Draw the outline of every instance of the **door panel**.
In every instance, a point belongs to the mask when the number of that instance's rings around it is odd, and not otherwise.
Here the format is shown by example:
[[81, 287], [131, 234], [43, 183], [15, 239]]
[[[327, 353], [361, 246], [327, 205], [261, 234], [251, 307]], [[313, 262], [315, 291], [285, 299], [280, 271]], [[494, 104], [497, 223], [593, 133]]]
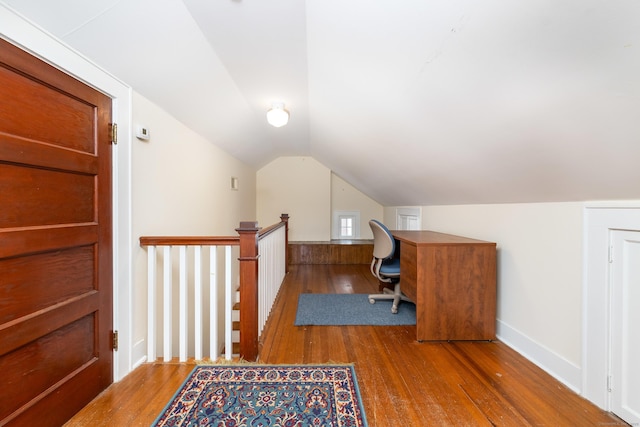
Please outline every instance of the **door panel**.
[[111, 115], [111, 99], [0, 39], [0, 373], [0, 425], [61, 425], [111, 383], [113, 375], [112, 324], [112, 261], [111, 150], [109, 134]]
[[[88, 153], [95, 154], [94, 131], [95, 100], [102, 95], [97, 93], [98, 97], [94, 96], [87, 100], [75, 98], [76, 93], [62, 93], [56, 85], [65, 86], [63, 90], [68, 88], [65, 76], [42, 75], [39, 64], [31, 64], [30, 58], [19, 58], [6, 66], [14, 66], [18, 69], [0, 68], [0, 85], [5, 93], [3, 99], [3, 113], [0, 117], [0, 127], [5, 133], [43, 143], [48, 143]], [[43, 81], [38, 81], [39, 77], [43, 77]], [[31, 96], [24, 96], [27, 92]], [[29, 112], [28, 116], [23, 112]]]
[[611, 336], [612, 340], [611, 349], [611, 410], [631, 425], [640, 425], [640, 366], [638, 362], [640, 358], [640, 309], [640, 244], [640, 231], [631, 231], [613, 230], [611, 235], [613, 251], [612, 264], [612, 293]]
[[[0, 369], [4, 376], [3, 381], [12, 384], [20, 384], [25, 371], [20, 367], [28, 363], [33, 368], [29, 373], [29, 387], [4, 387], [0, 389], [0, 401], [5, 402], [13, 401], [28, 402], [38, 397], [39, 392], [53, 386], [93, 359], [94, 349], [91, 344], [93, 335], [93, 313], [48, 334], [43, 336], [19, 348], [0, 359]], [[3, 406], [0, 414], [0, 418], [4, 418], [10, 415], [11, 408]], [[67, 356], [63, 358], [55, 359], [51, 358], [50, 354], [57, 354], [64, 352]]]
[[0, 323], [5, 323], [35, 312], [73, 297], [87, 293], [94, 289], [95, 279], [93, 273], [93, 266], [95, 255], [94, 246], [83, 246], [58, 251], [0, 260], [0, 270], [5, 281], [14, 285], [10, 287], [6, 286], [0, 288], [0, 317]]
[[14, 195], [3, 204], [0, 216], [0, 228], [92, 222], [94, 218], [94, 176], [74, 174], [67, 171], [59, 171], [36, 168], [32, 167], [28, 168], [23, 165], [0, 165], [0, 193]]

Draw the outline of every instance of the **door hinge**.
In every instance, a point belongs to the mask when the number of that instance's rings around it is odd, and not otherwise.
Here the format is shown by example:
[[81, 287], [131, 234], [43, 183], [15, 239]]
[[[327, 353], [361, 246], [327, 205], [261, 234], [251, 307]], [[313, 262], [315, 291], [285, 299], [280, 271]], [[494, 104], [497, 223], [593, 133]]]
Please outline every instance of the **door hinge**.
[[112, 347], [114, 351], [118, 351], [118, 331], [116, 330], [114, 330], [112, 334]]
[[112, 123], [110, 126], [110, 135], [111, 141], [113, 144], [117, 144], [118, 140], [117, 135], [117, 125], [116, 123]]
[[607, 377], [607, 390], [608, 392], [612, 392], [613, 391], [612, 376], [610, 375], [608, 376]]

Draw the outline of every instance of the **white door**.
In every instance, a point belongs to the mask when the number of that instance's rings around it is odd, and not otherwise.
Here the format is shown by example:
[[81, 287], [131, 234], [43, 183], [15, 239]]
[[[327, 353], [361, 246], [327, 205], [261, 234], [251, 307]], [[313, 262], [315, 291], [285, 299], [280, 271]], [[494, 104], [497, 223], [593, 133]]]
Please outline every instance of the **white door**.
[[421, 220], [420, 216], [421, 212], [420, 208], [398, 208], [396, 211], [397, 215], [396, 230], [420, 230], [421, 224]]
[[611, 345], [609, 390], [610, 394], [610, 410], [621, 418], [632, 425], [640, 425], [640, 363], [640, 306], [640, 231], [611, 230], [611, 245], [612, 249], [611, 266]]

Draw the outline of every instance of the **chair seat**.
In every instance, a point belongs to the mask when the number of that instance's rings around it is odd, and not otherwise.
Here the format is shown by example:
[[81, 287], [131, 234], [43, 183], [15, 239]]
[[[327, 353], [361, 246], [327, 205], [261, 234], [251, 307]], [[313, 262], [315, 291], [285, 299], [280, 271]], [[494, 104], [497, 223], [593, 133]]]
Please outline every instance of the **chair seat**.
[[380, 273], [386, 276], [395, 276], [400, 274], [400, 260], [396, 258], [397, 259], [384, 260], [380, 268]]

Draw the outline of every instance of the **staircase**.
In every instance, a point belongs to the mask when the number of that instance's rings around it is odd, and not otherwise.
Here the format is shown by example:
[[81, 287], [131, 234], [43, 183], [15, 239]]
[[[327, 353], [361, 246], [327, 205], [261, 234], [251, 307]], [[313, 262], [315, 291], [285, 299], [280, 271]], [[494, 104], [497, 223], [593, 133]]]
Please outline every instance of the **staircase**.
[[240, 296], [239, 285], [235, 291], [233, 308], [232, 315], [232, 358], [239, 358], [240, 348]]
[[[164, 361], [171, 361], [174, 357], [174, 347], [178, 347], [179, 361], [184, 362], [193, 356], [196, 360], [225, 358], [229, 360], [235, 357], [253, 361], [258, 357], [260, 333], [287, 271], [288, 214], [282, 214], [280, 222], [264, 228], [254, 221], [242, 221], [236, 231], [239, 236], [140, 236], [140, 245], [147, 249], [147, 360], [157, 360], [159, 343], [162, 338], [161, 354]], [[236, 267], [240, 281], [234, 291], [232, 274]], [[203, 301], [203, 291], [208, 288], [216, 291], [211, 292], [207, 301]], [[240, 327], [240, 288], [244, 296], [242, 300], [242, 327]], [[218, 292], [223, 293], [220, 287], [224, 287], [224, 301], [218, 301]], [[174, 264], [178, 267], [178, 280], [174, 281]], [[202, 274], [208, 263], [209, 267], [208, 278]], [[202, 324], [209, 312], [209, 325]], [[222, 356], [218, 349], [222, 346], [226, 347]], [[190, 355], [189, 348], [190, 341], [194, 347]], [[187, 327], [192, 318], [194, 328]], [[207, 328], [209, 336], [205, 337], [203, 332]], [[218, 257], [223, 258], [223, 263], [218, 263]], [[203, 348], [208, 338], [209, 347]], [[231, 255], [235, 249], [238, 255]]]

